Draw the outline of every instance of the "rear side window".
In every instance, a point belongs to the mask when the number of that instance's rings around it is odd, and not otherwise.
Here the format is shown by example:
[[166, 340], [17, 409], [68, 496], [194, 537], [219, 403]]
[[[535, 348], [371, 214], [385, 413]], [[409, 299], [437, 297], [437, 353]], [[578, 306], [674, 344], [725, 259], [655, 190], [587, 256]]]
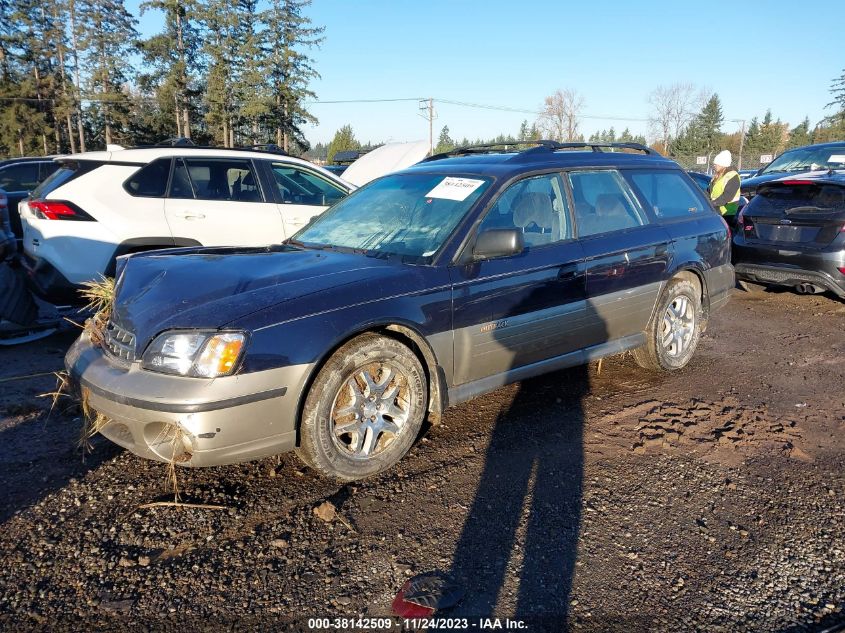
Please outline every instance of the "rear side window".
[[636, 188], [640, 192], [645, 203], [650, 206], [658, 218], [680, 218], [698, 214], [709, 208], [695, 189], [680, 173], [668, 171], [636, 171], [629, 174], [631, 180]]
[[37, 187], [34, 190], [31, 195], [35, 199], [48, 197], [55, 190], [73, 180], [101, 166], [102, 163], [94, 161], [68, 161], [57, 164], [58, 168]]
[[263, 202], [263, 198], [253, 164], [250, 160], [226, 159], [198, 159], [187, 158], [181, 159], [177, 170], [174, 174], [174, 186], [170, 197], [188, 198], [192, 197], [202, 200], [252, 202]]
[[4, 189], [7, 193], [18, 192], [31, 191], [36, 188], [39, 183], [39, 163], [35, 162], [28, 162], [9, 165], [0, 168], [0, 188]]
[[647, 222], [646, 217], [626, 182], [616, 170], [597, 170], [595, 171], [573, 171], [568, 174], [574, 200], [576, 220], [580, 237], [628, 229], [643, 225]]
[[153, 161], [139, 170], [128, 179], [124, 184], [124, 188], [131, 196], [146, 197], [163, 197], [166, 191], [170, 169], [171, 158], [164, 158]]

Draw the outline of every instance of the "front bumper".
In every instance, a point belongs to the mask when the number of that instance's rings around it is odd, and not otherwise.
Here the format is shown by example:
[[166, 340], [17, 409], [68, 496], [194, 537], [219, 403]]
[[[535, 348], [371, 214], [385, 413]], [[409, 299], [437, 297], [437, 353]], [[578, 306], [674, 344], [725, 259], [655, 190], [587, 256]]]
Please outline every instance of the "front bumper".
[[186, 378], [142, 370], [138, 363], [123, 365], [113, 360], [83, 333], [68, 351], [65, 362], [71, 381], [82, 393], [90, 408], [108, 420], [99, 430], [105, 437], [141, 457], [188, 466], [215, 466], [248, 461], [292, 450], [296, 443], [296, 421], [299, 398], [310, 370], [310, 365], [299, 365], [213, 379]]

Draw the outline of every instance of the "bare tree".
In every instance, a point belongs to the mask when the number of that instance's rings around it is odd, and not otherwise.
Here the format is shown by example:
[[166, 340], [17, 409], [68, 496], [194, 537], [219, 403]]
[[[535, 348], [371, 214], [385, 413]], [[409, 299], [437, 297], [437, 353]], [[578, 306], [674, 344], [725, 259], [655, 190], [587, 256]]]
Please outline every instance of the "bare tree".
[[662, 142], [668, 152], [672, 140], [678, 137], [692, 120], [699, 109], [701, 104], [703, 91], [698, 89], [692, 83], [676, 83], [667, 87], [659, 86], [649, 95], [648, 102], [653, 107], [649, 119], [652, 135]]
[[567, 88], [545, 98], [544, 103], [544, 108], [538, 119], [538, 126], [546, 137], [558, 141], [577, 141], [580, 137], [578, 130], [579, 124], [578, 118], [584, 108], [584, 98], [573, 89]]

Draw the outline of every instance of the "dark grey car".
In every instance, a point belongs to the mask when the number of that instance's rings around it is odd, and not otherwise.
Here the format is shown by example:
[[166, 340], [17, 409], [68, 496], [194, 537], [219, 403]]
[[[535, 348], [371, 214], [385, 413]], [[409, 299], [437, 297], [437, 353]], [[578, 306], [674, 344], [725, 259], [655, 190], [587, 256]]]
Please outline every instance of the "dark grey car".
[[738, 229], [733, 241], [733, 260], [738, 280], [793, 287], [800, 293], [816, 293], [828, 290], [845, 299], [845, 172], [832, 172], [822, 175], [792, 177], [767, 183], [761, 186], [756, 195], [738, 216]]

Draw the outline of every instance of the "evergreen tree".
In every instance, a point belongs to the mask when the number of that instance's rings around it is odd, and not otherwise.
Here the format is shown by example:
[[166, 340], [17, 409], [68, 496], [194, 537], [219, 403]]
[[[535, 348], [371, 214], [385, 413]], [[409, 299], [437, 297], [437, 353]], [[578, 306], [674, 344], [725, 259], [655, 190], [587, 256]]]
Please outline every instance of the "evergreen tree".
[[720, 151], [722, 143], [722, 135], [721, 128], [724, 118], [720, 101], [717, 94], [713, 94], [707, 102], [698, 116], [698, 133], [703, 144], [703, 149], [707, 152], [716, 152]]
[[361, 149], [361, 144], [355, 138], [352, 126], [347, 124], [342, 127], [336, 132], [334, 137], [327, 149], [327, 162], [333, 162], [335, 154], [341, 151], [351, 151]]
[[88, 70], [87, 83], [87, 93], [95, 104], [92, 111], [103, 130], [103, 139], [106, 144], [125, 140], [129, 117], [130, 102], [124, 88], [133, 77], [133, 69], [130, 56], [137, 38], [136, 21], [128, 12], [121, 0], [79, 0], [78, 5], [80, 34], [79, 43]]
[[447, 152], [455, 148], [455, 141], [449, 136], [449, 127], [445, 125], [442, 129], [436, 146], [434, 150], [435, 154]]
[[812, 143], [812, 138], [811, 134], [809, 117], [807, 117], [797, 126], [790, 130], [787, 145], [788, 148], [797, 147], [807, 145]]
[[317, 98], [309, 88], [310, 81], [319, 77], [312, 59], [302, 50], [321, 45], [324, 28], [311, 26], [311, 20], [304, 15], [304, 9], [311, 4], [311, 0], [271, 0], [271, 6], [264, 14], [263, 19], [267, 28], [269, 53], [266, 65], [266, 70], [272, 107], [268, 122], [275, 130], [276, 143], [288, 151], [293, 143], [307, 150], [307, 144], [302, 129], [305, 124], [316, 123], [317, 119], [306, 110], [304, 100]]
[[833, 101], [826, 105], [826, 108], [834, 108], [834, 114], [827, 118], [827, 122], [832, 125], [837, 125], [842, 126], [845, 130], [845, 69], [843, 69], [842, 74], [837, 78], [832, 81], [830, 92], [834, 97]]
[[[141, 42], [140, 49], [149, 71], [139, 76], [138, 83], [145, 95], [154, 97], [161, 116], [156, 116], [159, 121], [154, 127], [161, 129], [161, 136], [177, 136], [192, 138], [192, 121], [197, 118], [199, 108], [196, 100], [198, 96], [197, 77], [201, 71], [199, 58], [200, 36], [198, 25], [198, 8], [195, 0], [147, 0], [140, 5], [142, 14], [148, 10], [158, 10], [164, 14], [164, 24], [161, 32]], [[168, 119], [172, 124], [161, 125]]]
[[521, 124], [518, 136], [518, 140], [531, 140], [531, 131], [528, 124], [528, 120], [523, 120], [522, 124]]

